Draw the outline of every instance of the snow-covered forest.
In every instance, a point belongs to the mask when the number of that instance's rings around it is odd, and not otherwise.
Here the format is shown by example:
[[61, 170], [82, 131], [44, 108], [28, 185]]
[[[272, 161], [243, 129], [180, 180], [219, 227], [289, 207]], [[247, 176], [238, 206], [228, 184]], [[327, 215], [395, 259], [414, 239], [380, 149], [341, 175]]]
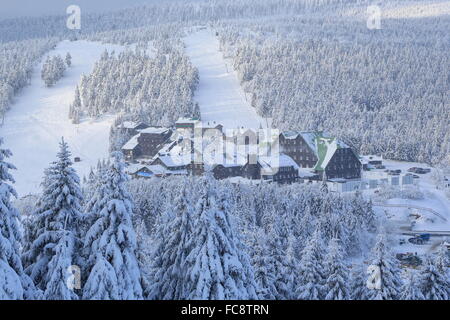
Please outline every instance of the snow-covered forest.
[[65, 62], [61, 56], [56, 56], [50, 57], [49, 55], [43, 65], [41, 73], [41, 77], [47, 87], [53, 86], [57, 81], [63, 77], [65, 71], [70, 64], [70, 55], [69, 53]]
[[[448, 210], [441, 213], [448, 218], [450, 156], [450, 15], [423, 9], [409, 13], [402, 6], [445, 2], [440, 0], [391, 0], [381, 3], [381, 30], [367, 28], [367, 7], [372, 0], [177, 0], [103, 13], [82, 13], [81, 30], [66, 28], [67, 15], [0, 19], [0, 268], [0, 300], [190, 300], [205, 299], [324, 300], [450, 300], [450, 257], [444, 240], [423, 254], [421, 267], [404, 267], [398, 257], [399, 240], [388, 221], [391, 212], [376, 209], [377, 203], [401, 198], [405, 202], [430, 198], [430, 203]], [[273, 118], [273, 127], [282, 130], [325, 131], [347, 143], [359, 154], [378, 154], [387, 159], [424, 163], [433, 167], [433, 180], [426, 180], [427, 189], [384, 186], [369, 196], [361, 192], [340, 193], [330, 190], [326, 182], [281, 184], [216, 180], [208, 170], [203, 176], [168, 176], [146, 179], [131, 179], [121, 148], [133, 135], [120, 126], [125, 121], [172, 128], [178, 117], [201, 117], [197, 94], [201, 87], [209, 89], [201, 101], [220, 100], [215, 107], [233, 100], [244, 101], [257, 118]], [[219, 44], [220, 59], [212, 61], [197, 48], [193, 59], [186, 38], [201, 30]], [[229, 80], [228, 87], [218, 95], [202, 81], [196, 61], [203, 59], [208, 76]], [[54, 159], [45, 170], [39, 169], [40, 187], [34, 187], [36, 176], [20, 182], [32, 186], [20, 191], [14, 177], [23, 177], [51, 154]], [[58, 152], [36, 152], [41, 144], [52, 143], [56, 134], [59, 141]], [[370, 270], [378, 270], [378, 290], [369, 290]], [[25, 162], [14, 158], [15, 149], [31, 158]], [[227, 120], [245, 116], [228, 112]], [[99, 158], [98, 166], [83, 176]], [[30, 95], [22, 96], [28, 87], [33, 89]], [[83, 135], [82, 143], [71, 143]], [[53, 114], [63, 115], [67, 124]]]
[[84, 116], [95, 117], [107, 113], [123, 113], [132, 119], [156, 125], [170, 126], [179, 116], [194, 114], [194, 103], [192, 99], [198, 80], [197, 72], [184, 55], [182, 49], [166, 43], [164, 46], [160, 46], [154, 57], [145, 52], [124, 52], [116, 56], [114, 52], [109, 53], [105, 51], [101, 58], [96, 64], [92, 73], [81, 78], [80, 84], [75, 93], [75, 100], [71, 107], [70, 117], [74, 119]]
[[362, 153], [380, 154], [392, 159], [423, 162], [434, 164], [450, 160], [450, 133], [448, 129], [450, 121], [450, 80], [448, 72], [450, 68], [450, 36], [445, 30], [450, 29], [450, 19], [446, 18], [421, 21], [383, 21], [383, 30], [370, 30], [358, 19], [353, 20], [339, 16], [324, 21], [321, 17], [304, 15], [285, 21], [281, 19], [270, 19], [263, 24], [259, 22], [247, 22], [234, 24], [224, 23], [221, 33], [222, 45], [225, 54], [233, 60], [233, 65], [238, 69], [244, 88], [252, 97], [252, 103], [262, 115], [272, 117], [276, 126], [281, 129], [326, 130], [346, 140]]
[[[58, 17], [9, 19], [0, 21], [0, 35], [2, 60], [7, 60], [1, 67], [0, 104], [1, 110], [6, 109], [19, 89], [27, 83], [30, 66], [55, 44], [56, 39], [84, 39], [118, 43], [163, 43], [171, 38], [175, 41], [182, 35], [184, 27], [205, 23], [214, 24], [220, 31], [224, 54], [233, 59], [233, 64], [239, 71], [244, 89], [252, 96], [252, 103], [261, 115], [273, 117], [275, 125], [282, 129], [298, 129], [307, 130], [324, 129], [344, 139], [362, 153], [379, 153], [390, 158], [436, 164], [450, 161], [446, 157], [450, 152], [448, 127], [449, 121], [449, 77], [450, 62], [448, 53], [450, 21], [447, 16], [407, 20], [383, 19], [382, 30], [367, 30], [364, 12], [368, 1], [308, 0], [223, 1], [209, 0], [188, 2], [173, 2], [101, 14], [86, 14], [83, 18], [83, 28], [74, 31], [65, 28], [65, 16]], [[180, 48], [175, 48], [173, 61], [179, 61]], [[182, 93], [186, 97], [182, 104], [190, 105], [189, 93]], [[125, 104], [131, 99], [123, 95], [118, 103]], [[176, 110], [170, 110], [167, 120], [171, 121]], [[406, 0], [399, 3], [415, 3]]]
[[53, 38], [47, 38], [43, 39], [39, 39], [22, 41], [15, 41], [3, 43], [0, 43], [0, 116], [4, 116], [5, 111], [9, 109], [15, 95], [25, 86], [29, 84], [32, 68], [37, 61], [42, 58], [45, 53], [56, 45], [57, 40]]
[[[22, 212], [15, 208], [10, 197], [15, 195], [11, 171], [15, 167], [8, 163], [9, 150], [1, 149], [2, 206], [1, 213], [0, 299], [309, 299], [343, 300], [348, 299], [449, 299], [448, 258], [444, 244], [435, 254], [428, 256], [424, 269], [405, 275], [389, 248], [389, 240], [372, 210], [371, 203], [357, 193], [347, 197], [331, 194], [324, 185], [319, 187], [294, 185], [283, 187], [273, 185], [245, 186], [219, 182], [209, 173], [199, 178], [193, 177], [127, 181], [122, 154], [114, 152], [111, 160], [100, 162], [83, 184], [72, 166], [69, 146], [62, 139], [56, 159], [46, 171], [42, 184], [43, 190], [37, 201], [26, 199], [19, 201]], [[381, 290], [367, 290], [366, 260], [381, 269]], [[76, 277], [72, 287], [68, 287], [65, 272], [76, 265], [82, 286], [77, 286]], [[350, 266], [348, 258], [357, 258]]]

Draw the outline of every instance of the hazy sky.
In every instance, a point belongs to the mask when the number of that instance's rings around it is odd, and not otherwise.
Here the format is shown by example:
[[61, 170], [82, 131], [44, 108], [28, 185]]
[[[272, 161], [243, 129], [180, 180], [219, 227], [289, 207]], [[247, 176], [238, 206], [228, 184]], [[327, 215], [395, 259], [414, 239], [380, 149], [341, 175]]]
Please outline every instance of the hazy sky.
[[116, 9], [134, 6], [147, 3], [163, 2], [174, 0], [0, 0], [0, 18], [4, 19], [5, 18], [21, 16], [32, 16], [47, 15], [60, 14], [64, 15], [66, 13], [66, 9], [69, 5], [74, 4], [79, 5], [82, 11], [90, 12], [95, 11], [95, 12], [110, 11]]

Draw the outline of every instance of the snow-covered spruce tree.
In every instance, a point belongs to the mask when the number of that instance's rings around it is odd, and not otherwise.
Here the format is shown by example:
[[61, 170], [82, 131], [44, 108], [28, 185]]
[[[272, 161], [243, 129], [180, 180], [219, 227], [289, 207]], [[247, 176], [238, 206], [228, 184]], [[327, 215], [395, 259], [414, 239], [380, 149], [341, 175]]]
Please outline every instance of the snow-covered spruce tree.
[[72, 58], [69, 52], [68, 51], [65, 57], [65, 61], [67, 66], [70, 67], [72, 63]]
[[372, 290], [372, 293], [370, 299], [379, 300], [395, 300], [399, 298], [399, 291], [402, 286], [402, 282], [400, 278], [400, 270], [396, 258], [394, 257], [387, 244], [386, 236], [382, 231], [377, 237], [376, 243], [372, 250], [372, 256], [371, 265], [380, 267], [381, 288]]
[[82, 194], [79, 184], [79, 178], [72, 166], [71, 155], [67, 143], [62, 140], [60, 144], [60, 150], [57, 155], [58, 159], [45, 172], [42, 194], [38, 203], [38, 209], [35, 213], [35, 227], [34, 240], [29, 251], [25, 253], [24, 258], [28, 265], [26, 271], [31, 277], [38, 288], [44, 292], [44, 299], [68, 300], [78, 298], [74, 291], [68, 288], [67, 281], [70, 266], [80, 263], [77, 259], [79, 243], [78, 232], [81, 215]]
[[80, 119], [80, 115], [82, 112], [81, 98], [80, 95], [79, 87], [77, 84], [75, 91], [74, 98], [74, 102], [70, 105], [69, 112], [69, 119], [72, 119], [73, 124], [78, 124]]
[[152, 274], [150, 282], [149, 299], [179, 300], [187, 298], [189, 293], [186, 289], [186, 259], [192, 249], [192, 244], [190, 240], [193, 232], [191, 207], [187, 201], [186, 183], [180, 193], [175, 200], [173, 205], [166, 214], [169, 219], [166, 219], [166, 223], [159, 224], [157, 234], [161, 235], [155, 251], [155, 256], [152, 260], [156, 262], [152, 269]]
[[323, 246], [322, 233], [320, 232], [320, 228], [317, 228], [314, 233], [310, 238], [301, 255], [301, 259], [299, 265], [298, 278], [298, 284], [296, 291], [297, 298], [303, 300], [318, 300], [323, 298], [324, 275], [323, 274]]
[[41, 77], [47, 87], [53, 86], [63, 75], [65, 70], [66, 70], [66, 66], [62, 58], [58, 55], [59, 56], [47, 57], [47, 58], [43, 65], [41, 73]]
[[437, 266], [436, 260], [432, 260], [430, 256], [426, 257], [423, 270], [421, 272], [421, 281], [419, 285], [422, 293], [426, 300], [449, 300], [449, 293], [450, 281], [448, 277], [448, 274]]
[[277, 275], [275, 269], [275, 262], [273, 256], [268, 249], [268, 237], [262, 229], [259, 229], [253, 232], [253, 236], [251, 240], [252, 247], [251, 245], [252, 262], [255, 278], [257, 285], [257, 294], [259, 299], [266, 300], [276, 300], [279, 294], [275, 285]]
[[122, 153], [112, 153], [113, 161], [110, 167], [104, 174], [101, 185], [97, 189], [93, 199], [97, 200], [89, 206], [93, 222], [85, 237], [84, 247], [88, 257], [86, 269], [89, 275], [83, 289], [83, 299], [120, 299], [125, 300], [142, 299], [141, 275], [136, 257], [136, 235], [132, 223], [133, 202], [125, 184], [128, 178], [124, 172], [124, 166]]
[[[435, 265], [438, 270], [444, 274], [447, 274], [447, 276], [450, 280], [450, 267], [449, 269], [450, 263], [450, 258], [449, 258], [447, 246], [446, 247], [445, 243], [441, 243], [438, 248], [434, 261], [435, 261]], [[450, 291], [450, 286], [449, 289]]]
[[[15, 182], [9, 170], [16, 168], [12, 165], [4, 160], [12, 155], [10, 151], [6, 149], [0, 149], [0, 300], [11, 300], [32, 299], [36, 298], [34, 285], [31, 280], [24, 272], [20, 256], [20, 249], [21, 237], [19, 215], [18, 210], [11, 204], [11, 197], [17, 197], [16, 190], [9, 184]], [[0, 145], [4, 142], [0, 137]]]
[[325, 281], [324, 288], [323, 288], [325, 297], [323, 297], [327, 300], [348, 300], [350, 297], [348, 273], [348, 269], [344, 263], [342, 249], [339, 243], [339, 239], [334, 238], [330, 240], [327, 254], [325, 259], [324, 268], [326, 276]]
[[373, 292], [367, 287], [367, 266], [363, 264], [355, 266], [353, 273], [352, 274], [350, 287], [351, 297], [352, 300], [369, 300], [372, 296]]
[[195, 215], [194, 232], [191, 239], [193, 248], [187, 258], [187, 273], [190, 289], [189, 299], [250, 299], [254, 298], [255, 287], [251, 287], [254, 280], [246, 279], [254, 275], [245, 271], [252, 270], [251, 266], [243, 265], [244, 261], [240, 259], [239, 247], [237, 243], [238, 239], [234, 234], [230, 216], [228, 212], [224, 210], [225, 206], [218, 198], [213, 182], [212, 174], [208, 172], [202, 179], [203, 189], [195, 209]]
[[296, 284], [296, 272], [293, 254], [288, 254], [292, 245], [289, 241], [289, 231], [285, 214], [283, 215], [275, 213], [274, 222], [268, 232], [267, 243], [267, 252], [269, 256], [268, 258], [273, 265], [275, 280], [273, 284], [275, 286], [277, 294], [275, 299], [283, 300], [296, 298], [294, 293]]
[[410, 272], [408, 279], [404, 282], [403, 286], [400, 291], [400, 296], [398, 297], [402, 300], [424, 300], [425, 298], [422, 293], [421, 290], [420, 285], [420, 281], [418, 281], [418, 275], [420, 278], [420, 275], [413, 272]]

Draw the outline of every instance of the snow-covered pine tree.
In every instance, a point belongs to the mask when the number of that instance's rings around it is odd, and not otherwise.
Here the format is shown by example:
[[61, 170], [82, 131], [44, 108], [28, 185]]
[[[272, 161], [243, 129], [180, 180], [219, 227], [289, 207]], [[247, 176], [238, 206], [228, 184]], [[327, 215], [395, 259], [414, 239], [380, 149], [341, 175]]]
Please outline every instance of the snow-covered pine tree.
[[166, 214], [170, 218], [166, 219], [166, 223], [159, 223], [157, 234], [160, 235], [154, 259], [156, 263], [152, 268], [152, 274], [150, 282], [149, 299], [177, 300], [186, 299], [189, 293], [186, 289], [186, 259], [192, 249], [192, 244], [190, 240], [193, 232], [193, 218], [189, 203], [187, 201], [186, 183], [184, 184], [180, 193], [175, 200], [173, 206], [171, 206]]
[[[34, 285], [31, 280], [24, 272], [20, 255], [20, 249], [21, 237], [19, 215], [18, 210], [11, 204], [11, 197], [17, 197], [16, 190], [9, 184], [15, 182], [9, 170], [16, 168], [12, 165], [4, 160], [13, 154], [7, 149], [0, 149], [0, 300], [11, 300], [32, 299], [36, 298]], [[4, 140], [0, 137], [0, 146]]]
[[68, 67], [70, 67], [72, 63], [72, 58], [69, 52], [67, 52], [65, 59], [65, 61]]
[[62, 58], [59, 55], [51, 57], [47, 57], [47, 58], [43, 65], [41, 73], [41, 77], [47, 87], [53, 86], [63, 75], [65, 70], [66, 70], [66, 66]]
[[350, 289], [351, 295], [351, 300], [369, 300], [372, 296], [373, 292], [367, 287], [367, 266], [363, 264], [359, 265], [356, 265], [352, 273]]
[[444, 242], [443, 242], [439, 245], [435, 258], [435, 264], [437, 269], [444, 274], [447, 274], [449, 279], [450, 279], [450, 267], [449, 269], [450, 263], [450, 259], [448, 253], [448, 249]]
[[275, 213], [274, 222], [268, 232], [267, 243], [267, 252], [270, 256], [268, 258], [273, 265], [275, 280], [273, 284], [275, 286], [277, 294], [276, 299], [283, 300], [295, 298], [294, 292], [295, 290], [296, 274], [295, 276], [296, 270], [293, 261], [293, 254], [288, 254], [288, 251], [292, 245], [289, 241], [289, 233], [286, 219], [286, 215], [283, 215]]
[[113, 162], [102, 179], [102, 185], [98, 187], [94, 196], [95, 202], [89, 206], [93, 222], [86, 235], [84, 245], [88, 256], [86, 270], [89, 274], [83, 290], [83, 299], [120, 299], [125, 300], [142, 299], [141, 275], [136, 257], [136, 235], [132, 225], [133, 201], [126, 188], [127, 177], [124, 171], [123, 157], [121, 153], [116, 152], [112, 154]]
[[72, 119], [73, 124], [78, 124], [80, 119], [80, 116], [82, 112], [82, 107], [79, 87], [77, 84], [75, 91], [74, 97], [74, 101], [71, 105], [69, 111], [69, 119]]
[[299, 265], [298, 278], [298, 286], [296, 289], [297, 298], [303, 300], [318, 300], [323, 298], [323, 288], [324, 284], [323, 267], [323, 245], [322, 234], [319, 227], [318, 227], [310, 238], [301, 255], [301, 259]]
[[420, 281], [418, 281], [418, 276], [420, 277], [421, 276], [413, 272], [410, 272], [408, 279], [404, 282], [403, 286], [400, 291], [400, 296], [398, 297], [402, 300], [424, 300], [425, 298], [422, 293], [421, 290], [420, 285]]
[[203, 189], [195, 209], [194, 233], [191, 239], [193, 248], [187, 258], [188, 274], [190, 289], [189, 299], [245, 299], [254, 298], [255, 288], [248, 287], [249, 283], [255, 282], [247, 280], [248, 274], [245, 270], [251, 270], [251, 266], [243, 266], [244, 261], [240, 260], [237, 243], [238, 239], [234, 234], [229, 214], [224, 208], [227, 207], [219, 201], [213, 182], [212, 174], [208, 171], [202, 179]]
[[79, 178], [72, 166], [71, 155], [66, 142], [62, 139], [60, 146], [60, 150], [57, 155], [58, 159], [45, 172], [42, 194], [38, 203], [38, 210], [34, 213], [36, 225], [34, 240], [29, 252], [25, 253], [25, 259], [28, 263], [26, 270], [33, 280], [38, 288], [44, 292], [44, 299], [70, 300], [78, 298], [74, 291], [67, 286], [68, 271], [71, 266], [77, 264], [78, 232], [82, 209], [81, 210], [82, 195], [79, 183]]
[[346, 300], [350, 299], [349, 283], [347, 274], [348, 270], [344, 263], [342, 249], [339, 242], [340, 240], [336, 238], [331, 239], [328, 247], [328, 251], [325, 259], [324, 268], [325, 274], [324, 295], [326, 300]]
[[433, 260], [431, 257], [427, 256], [424, 263], [424, 267], [421, 273], [421, 277], [420, 288], [422, 293], [426, 300], [449, 300], [449, 293], [450, 281], [448, 275], [445, 271], [438, 267], [436, 259]]
[[381, 288], [372, 290], [372, 294], [370, 298], [376, 300], [395, 300], [399, 298], [399, 291], [402, 286], [402, 282], [400, 278], [400, 270], [396, 258], [394, 257], [387, 244], [386, 235], [382, 232], [378, 234], [376, 243], [372, 250], [372, 257], [371, 265], [380, 267]]
[[262, 229], [258, 229], [253, 232], [253, 236], [251, 240], [252, 248], [251, 255], [252, 253], [252, 262], [258, 293], [258, 298], [264, 300], [276, 300], [279, 294], [275, 285], [277, 275], [275, 269], [275, 264], [274, 257], [268, 249], [267, 242], [268, 244], [268, 237]]

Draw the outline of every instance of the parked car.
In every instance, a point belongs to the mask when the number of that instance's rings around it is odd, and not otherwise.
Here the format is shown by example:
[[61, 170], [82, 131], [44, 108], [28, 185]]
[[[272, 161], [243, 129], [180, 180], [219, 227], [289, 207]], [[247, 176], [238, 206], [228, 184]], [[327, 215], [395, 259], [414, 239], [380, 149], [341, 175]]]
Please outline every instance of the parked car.
[[421, 265], [422, 264], [422, 260], [416, 255], [411, 253], [400, 253], [396, 255], [397, 259], [400, 260], [401, 264], [408, 267], [416, 267]]
[[409, 242], [414, 244], [421, 245], [422, 245], [429, 241], [430, 237], [430, 234], [425, 233], [425, 234], [416, 235], [415, 237], [408, 239]]

